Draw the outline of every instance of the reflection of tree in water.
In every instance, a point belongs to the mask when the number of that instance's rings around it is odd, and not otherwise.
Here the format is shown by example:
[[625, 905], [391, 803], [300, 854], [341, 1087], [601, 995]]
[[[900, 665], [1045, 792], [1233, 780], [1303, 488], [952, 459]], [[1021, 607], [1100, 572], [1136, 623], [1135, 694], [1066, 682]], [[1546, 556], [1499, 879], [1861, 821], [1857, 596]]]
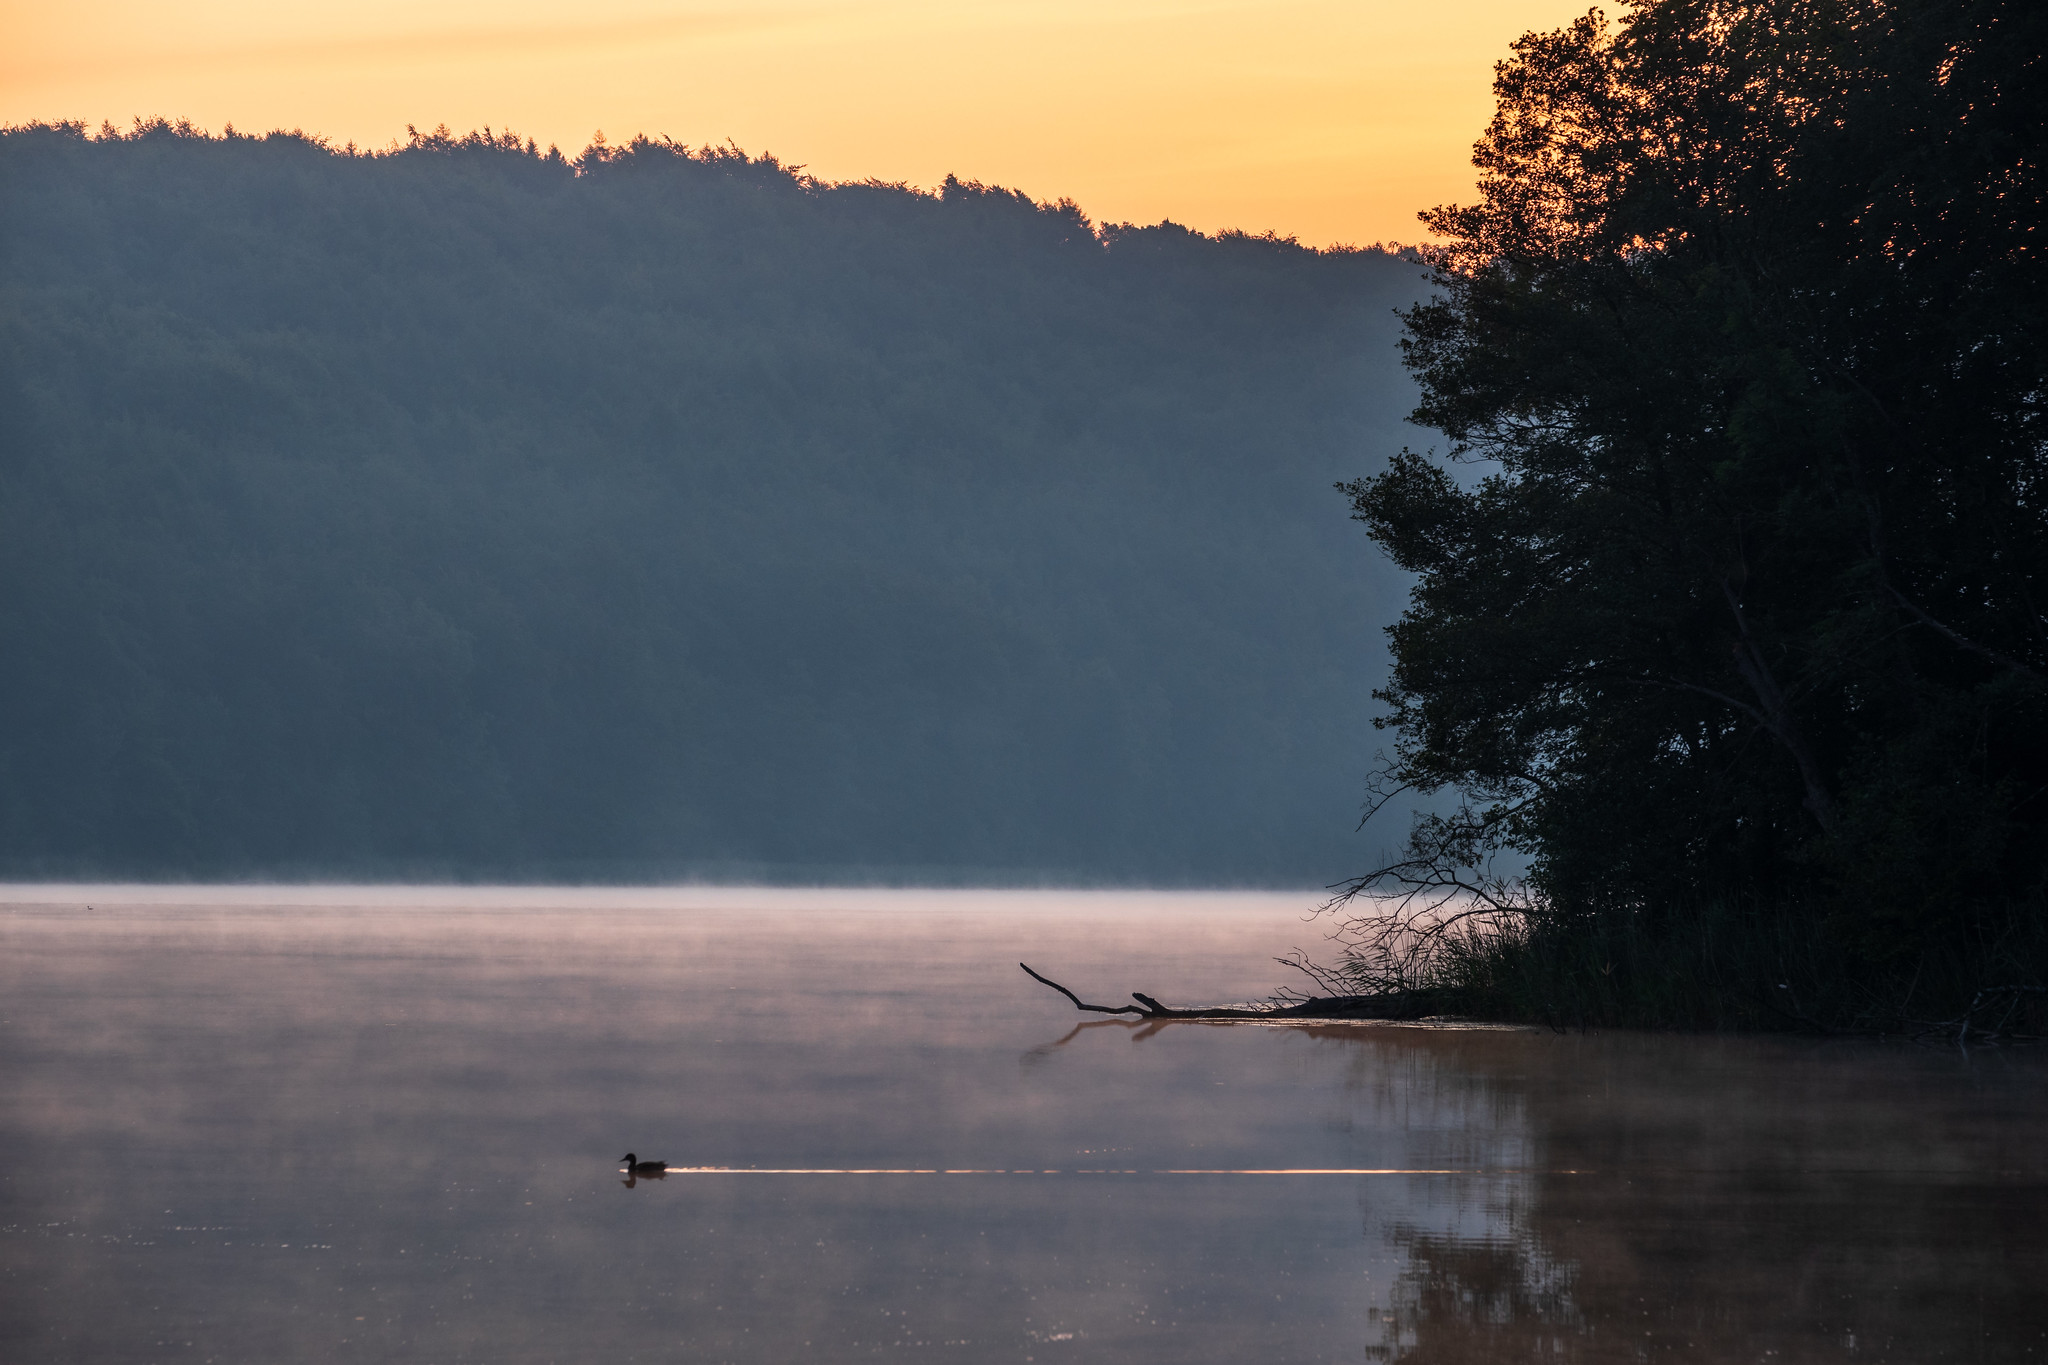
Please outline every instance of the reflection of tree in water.
[[1346, 1048], [1348, 1089], [1365, 1102], [1375, 1127], [1390, 1125], [1408, 1136], [1405, 1165], [1506, 1173], [1485, 1177], [1419, 1177], [1429, 1216], [1371, 1220], [1367, 1234], [1398, 1249], [1406, 1264], [1384, 1307], [1369, 1309], [1369, 1361], [1559, 1358], [1586, 1325], [1573, 1299], [1575, 1267], [1553, 1254], [1531, 1227], [1530, 1209], [1540, 1148], [1531, 1130], [1529, 1101], [1512, 1058], [1532, 1041], [1524, 1034], [1367, 1028], [1317, 1030], [1317, 1038]]
[[1380, 1342], [1365, 1349], [1368, 1360], [1486, 1359], [1500, 1361], [1563, 1358], [1573, 1340], [1582, 1336], [1586, 1325], [1572, 1298], [1573, 1268], [1552, 1258], [1533, 1235], [1462, 1240], [1408, 1227], [1394, 1227], [1392, 1239], [1409, 1260], [1388, 1309], [1379, 1313]]
[[[1351, 1081], [1379, 1122], [1391, 1117], [1411, 1132], [1411, 1164], [1527, 1174], [1425, 1177], [1424, 1206], [1368, 1229], [1404, 1257], [1367, 1358], [1390, 1361], [1639, 1361], [2048, 1361], [2048, 1151], [2048, 1058], [2010, 1053], [1971, 1057], [1907, 1048], [1645, 1035], [1447, 1034], [1381, 1029], [1326, 1037], [1352, 1050]], [[1449, 1133], [1430, 1128], [1448, 1117], [1487, 1131]]]

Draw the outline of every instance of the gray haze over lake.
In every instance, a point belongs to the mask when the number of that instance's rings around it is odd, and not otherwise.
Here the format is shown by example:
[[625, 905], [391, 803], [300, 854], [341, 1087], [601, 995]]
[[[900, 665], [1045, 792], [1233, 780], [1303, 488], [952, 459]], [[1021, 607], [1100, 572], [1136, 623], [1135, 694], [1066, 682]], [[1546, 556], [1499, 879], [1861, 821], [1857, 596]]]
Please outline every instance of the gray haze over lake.
[[769, 160], [643, 144], [572, 165], [497, 144], [428, 142], [389, 156], [351, 157], [299, 137], [211, 139], [164, 126], [109, 140], [59, 128], [0, 130], [0, 579], [0, 710], [0, 876], [28, 879], [913, 882], [943, 884], [1320, 885], [1352, 873], [1403, 831], [1353, 833], [1378, 738], [1369, 724], [1406, 583], [1355, 525], [1333, 483], [1375, 471], [1417, 431], [1393, 313], [1429, 292], [1419, 265], [1379, 250], [1312, 251], [1285, 240], [1091, 222], [1078, 208], [950, 179], [941, 190], [813, 183]]
[[[1300, 1028], [1092, 1023], [1016, 970], [1019, 959], [1101, 1001], [1137, 988], [1178, 1003], [1259, 997], [1287, 983], [1271, 955], [1319, 942], [1309, 895], [13, 886], [0, 897], [0, 1354], [10, 1361], [799, 1360], [1224, 1362], [1336, 1360], [2025, 1361], [2048, 1348], [2048, 1068], [2040, 1054], [1819, 1042], [1346, 1025]], [[628, 1149], [676, 1167], [951, 1169], [1005, 1174], [674, 1174], [624, 1185], [616, 1159]], [[1188, 1171], [1380, 1171], [1376, 1174], [1163, 1174]]]

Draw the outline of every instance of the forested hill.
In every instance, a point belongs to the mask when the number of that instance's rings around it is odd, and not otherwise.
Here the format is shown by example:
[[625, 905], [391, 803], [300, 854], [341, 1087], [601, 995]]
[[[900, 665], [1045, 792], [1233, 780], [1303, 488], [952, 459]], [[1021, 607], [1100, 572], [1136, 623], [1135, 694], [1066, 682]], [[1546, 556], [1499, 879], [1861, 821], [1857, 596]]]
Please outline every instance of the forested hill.
[[1097, 228], [1076, 208], [951, 180], [936, 195], [884, 184], [817, 184], [771, 160], [643, 142], [566, 159], [507, 138], [426, 136], [391, 154], [344, 153], [298, 135], [214, 138], [158, 123], [123, 136], [35, 126], [0, 135], [0, 689], [0, 875], [901, 878], [1323, 884], [1361, 861], [1357, 808], [1373, 745], [1366, 719], [1404, 587], [1353, 526], [1332, 482], [1372, 471], [1411, 435], [1393, 311], [1423, 291], [1419, 269], [1395, 256], [1161, 226]]

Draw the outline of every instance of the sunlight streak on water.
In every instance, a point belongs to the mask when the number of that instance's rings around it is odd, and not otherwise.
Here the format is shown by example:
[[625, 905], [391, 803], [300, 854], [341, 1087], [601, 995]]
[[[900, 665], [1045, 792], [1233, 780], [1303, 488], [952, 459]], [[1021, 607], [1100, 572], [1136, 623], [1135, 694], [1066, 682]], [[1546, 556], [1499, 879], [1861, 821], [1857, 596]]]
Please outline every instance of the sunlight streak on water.
[[667, 1167], [662, 1174], [715, 1175], [1057, 1175], [1254, 1176], [1361, 1176], [1582, 1174], [1576, 1171], [1541, 1172], [1517, 1169], [1397, 1168], [1275, 1168], [1120, 1170], [1103, 1169], [1037, 1170], [901, 1168], [766, 1168], [744, 1167]]

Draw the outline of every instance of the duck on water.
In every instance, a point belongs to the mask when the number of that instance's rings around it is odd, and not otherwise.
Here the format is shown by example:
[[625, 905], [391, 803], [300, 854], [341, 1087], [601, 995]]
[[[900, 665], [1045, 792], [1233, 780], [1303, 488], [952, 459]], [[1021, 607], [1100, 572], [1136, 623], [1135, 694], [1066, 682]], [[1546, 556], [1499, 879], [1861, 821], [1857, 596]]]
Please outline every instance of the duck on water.
[[636, 1154], [630, 1152], [620, 1159], [624, 1164], [626, 1174], [639, 1177], [659, 1177], [666, 1174], [665, 1160], [652, 1160], [642, 1161], [637, 1159]]

